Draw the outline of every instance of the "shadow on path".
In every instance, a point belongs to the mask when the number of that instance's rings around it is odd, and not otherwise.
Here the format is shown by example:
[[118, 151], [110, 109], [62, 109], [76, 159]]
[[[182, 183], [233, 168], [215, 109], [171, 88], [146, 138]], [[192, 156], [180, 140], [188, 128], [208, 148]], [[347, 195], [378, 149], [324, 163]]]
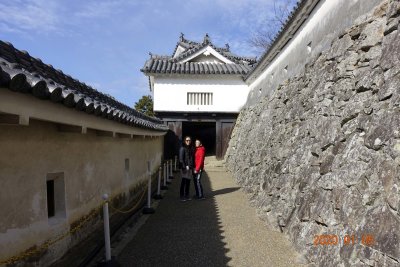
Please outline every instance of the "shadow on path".
[[211, 197], [218, 195], [226, 194], [234, 192], [240, 189], [240, 187], [233, 187], [229, 188], [226, 188], [213, 191], [209, 193], [209, 196], [213, 196]]
[[[151, 215], [135, 236], [124, 249], [118, 257], [118, 260], [122, 266], [226, 266], [230, 259], [226, 256], [228, 251], [225, 247], [226, 244], [222, 241], [222, 237], [221, 224], [214, 197], [215, 195], [232, 193], [240, 188], [237, 187], [222, 189], [212, 192], [209, 178], [206, 172], [202, 175], [202, 182], [207, 199], [203, 200], [194, 200], [183, 202], [179, 202], [179, 193], [180, 179], [179, 175], [175, 175], [175, 178], [157, 208], [155, 214]], [[193, 181], [191, 181], [190, 194], [194, 196], [194, 190]]]

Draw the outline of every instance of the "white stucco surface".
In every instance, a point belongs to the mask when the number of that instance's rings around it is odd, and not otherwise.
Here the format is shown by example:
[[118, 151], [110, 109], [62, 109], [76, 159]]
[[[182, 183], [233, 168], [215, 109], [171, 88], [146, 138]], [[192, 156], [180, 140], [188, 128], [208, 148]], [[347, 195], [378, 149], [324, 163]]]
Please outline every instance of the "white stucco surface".
[[303, 70], [305, 65], [318, 55], [322, 51], [326, 50], [330, 45], [333, 39], [338, 37], [344, 30], [352, 25], [356, 19], [371, 11], [375, 6], [382, 2], [382, 0], [324, 0], [317, 4], [308, 18], [289, 42], [282, 50], [263, 71], [256, 70], [249, 78], [246, 82], [250, 87], [250, 92], [248, 98], [247, 104], [251, 105], [257, 102], [260, 97], [267, 96], [284, 81], [289, 78], [294, 76]]
[[234, 64], [233, 62], [219, 53], [213, 48], [211, 46], [207, 46], [190, 56], [178, 62], [181, 62], [179, 63], [188, 62], [200, 62], [215, 63], [219, 63]]
[[[154, 101], [154, 110], [157, 112], [163, 111], [176, 112], [231, 112], [238, 113], [245, 103], [249, 90], [248, 86], [244, 82], [241, 77], [226, 77], [222, 76], [214, 77], [197, 77], [187, 78], [155, 77], [154, 88], [154, 93], [153, 97]], [[187, 93], [213, 93], [213, 105], [188, 105], [187, 100]]]

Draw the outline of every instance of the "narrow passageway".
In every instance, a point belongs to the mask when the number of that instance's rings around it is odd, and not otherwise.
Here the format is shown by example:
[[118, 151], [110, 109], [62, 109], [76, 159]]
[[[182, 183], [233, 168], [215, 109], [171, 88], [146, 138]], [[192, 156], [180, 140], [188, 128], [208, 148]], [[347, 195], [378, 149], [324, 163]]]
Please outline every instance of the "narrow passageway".
[[[296, 253], [282, 234], [268, 229], [265, 225], [256, 215], [255, 209], [249, 206], [246, 196], [235, 183], [229, 173], [225, 171], [221, 162], [215, 161], [214, 157], [207, 157], [206, 162], [206, 171], [202, 179], [206, 194], [206, 200], [193, 200], [185, 202], [179, 202], [179, 191], [180, 179], [178, 173], [158, 206], [155, 214], [151, 215], [145, 223], [117, 257], [122, 266], [302, 266], [296, 262]], [[195, 194], [193, 184], [191, 184], [191, 195]]]

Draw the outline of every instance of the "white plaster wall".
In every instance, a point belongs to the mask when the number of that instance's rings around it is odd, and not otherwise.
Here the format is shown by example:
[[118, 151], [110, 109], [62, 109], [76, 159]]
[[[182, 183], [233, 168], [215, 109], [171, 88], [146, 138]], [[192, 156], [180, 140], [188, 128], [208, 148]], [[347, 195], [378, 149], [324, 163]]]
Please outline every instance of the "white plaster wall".
[[[25, 250], [42, 244], [47, 240], [52, 240], [66, 232], [92, 210], [99, 207], [102, 202], [102, 195], [107, 192], [111, 197], [124, 196], [126, 202], [131, 196], [131, 190], [146, 183], [148, 177], [147, 161], [151, 161], [152, 173], [156, 172], [163, 156], [163, 136], [146, 136], [134, 132], [134, 128], [68, 108], [56, 103], [40, 100], [32, 96], [13, 92], [4, 88], [0, 88], [0, 113], [17, 114], [30, 119], [25, 125], [0, 123], [0, 201], [3, 205], [0, 211], [0, 261], [22, 254]], [[47, 174], [64, 172], [65, 200], [65, 217], [47, 219], [46, 180]], [[75, 242], [80, 240], [76, 237], [72, 238], [68, 237], [52, 245], [40, 260], [40, 266], [46, 266], [59, 257]], [[86, 125], [92, 127], [84, 133], [76, 132], [67, 132], [60, 130], [57, 120], [64, 122], [75, 122], [75, 125]], [[99, 136], [96, 129], [116, 131], [125, 135]], [[77, 235], [81, 237], [91, 233], [96, 227], [87, 226]], [[129, 159], [129, 170], [125, 169], [125, 159]]]
[[224, 64], [223, 61], [220, 60], [212, 55], [205, 55], [203, 54], [198, 56], [189, 62], [196, 62], [213, 63]]
[[[97, 136], [93, 131], [85, 134], [58, 132], [57, 126], [53, 123], [31, 120], [30, 126], [12, 125], [0, 125], [0, 145], [2, 153], [0, 153], [0, 180], [2, 184], [0, 191], [0, 200], [3, 206], [0, 210], [0, 260], [7, 259], [12, 256], [18, 255], [25, 250], [36, 245], [39, 246], [48, 239], [53, 240], [57, 236], [66, 233], [74, 223], [102, 203], [102, 195], [107, 192], [111, 197], [123, 194], [129, 198], [129, 190], [140, 184], [146, 183], [147, 176], [147, 160], [152, 163], [152, 174], [156, 171], [161, 161], [163, 145], [163, 137], [152, 137], [118, 138]], [[55, 220], [47, 218], [46, 181], [46, 174], [64, 172], [66, 217]], [[51, 246], [51, 251], [41, 261], [41, 266], [45, 266], [65, 252], [60, 246], [68, 247], [71, 241], [70, 237]], [[125, 172], [125, 159], [129, 159], [130, 163], [129, 171]], [[88, 231], [95, 229], [90, 227]], [[55, 253], [54, 249], [60, 252]]]
[[[232, 78], [221, 76], [217, 77], [193, 77], [189, 78], [185, 77], [180, 78], [160, 77], [155, 77], [154, 90], [154, 111], [185, 112], [231, 112], [238, 113], [246, 101], [249, 90], [248, 86], [244, 82], [241, 77], [230, 77]], [[213, 105], [187, 105], [187, 92], [196, 92], [213, 93]]]
[[181, 63], [186, 62], [202, 62], [219, 63], [223, 62], [229, 64], [234, 64], [232, 61], [227, 58], [223, 56], [213, 48], [211, 46], [207, 46], [190, 56], [183, 59], [184, 60], [178, 61]]
[[[322, 51], [330, 47], [331, 42], [335, 38], [342, 32], [353, 24], [357, 18], [368, 13], [383, 0], [321, 0], [316, 6], [307, 20], [299, 29], [292, 39], [262, 73], [258, 73], [254, 78], [249, 78], [246, 82], [250, 87], [250, 92], [248, 98], [247, 105], [251, 105], [257, 103], [260, 97], [268, 96], [274, 90], [285, 80], [294, 76], [304, 69], [305, 64], [309, 62]], [[311, 51], [307, 47], [311, 41]], [[287, 71], [284, 70], [287, 65]]]

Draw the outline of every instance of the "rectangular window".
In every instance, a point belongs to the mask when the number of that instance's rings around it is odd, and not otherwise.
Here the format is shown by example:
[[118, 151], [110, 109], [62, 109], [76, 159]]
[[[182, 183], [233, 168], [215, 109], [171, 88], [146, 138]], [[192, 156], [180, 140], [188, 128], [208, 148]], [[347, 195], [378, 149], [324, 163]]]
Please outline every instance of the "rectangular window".
[[46, 192], [47, 200], [47, 213], [50, 224], [55, 224], [61, 221], [60, 219], [66, 219], [66, 208], [64, 175], [63, 171], [58, 173], [48, 173], [46, 179], [46, 186], [47, 194]]
[[187, 105], [213, 105], [213, 93], [195, 93], [189, 92], [191, 93], [187, 93]]
[[48, 214], [48, 218], [53, 217], [54, 217], [55, 213], [55, 207], [54, 190], [54, 180], [48, 180], [47, 183], [47, 204]]

